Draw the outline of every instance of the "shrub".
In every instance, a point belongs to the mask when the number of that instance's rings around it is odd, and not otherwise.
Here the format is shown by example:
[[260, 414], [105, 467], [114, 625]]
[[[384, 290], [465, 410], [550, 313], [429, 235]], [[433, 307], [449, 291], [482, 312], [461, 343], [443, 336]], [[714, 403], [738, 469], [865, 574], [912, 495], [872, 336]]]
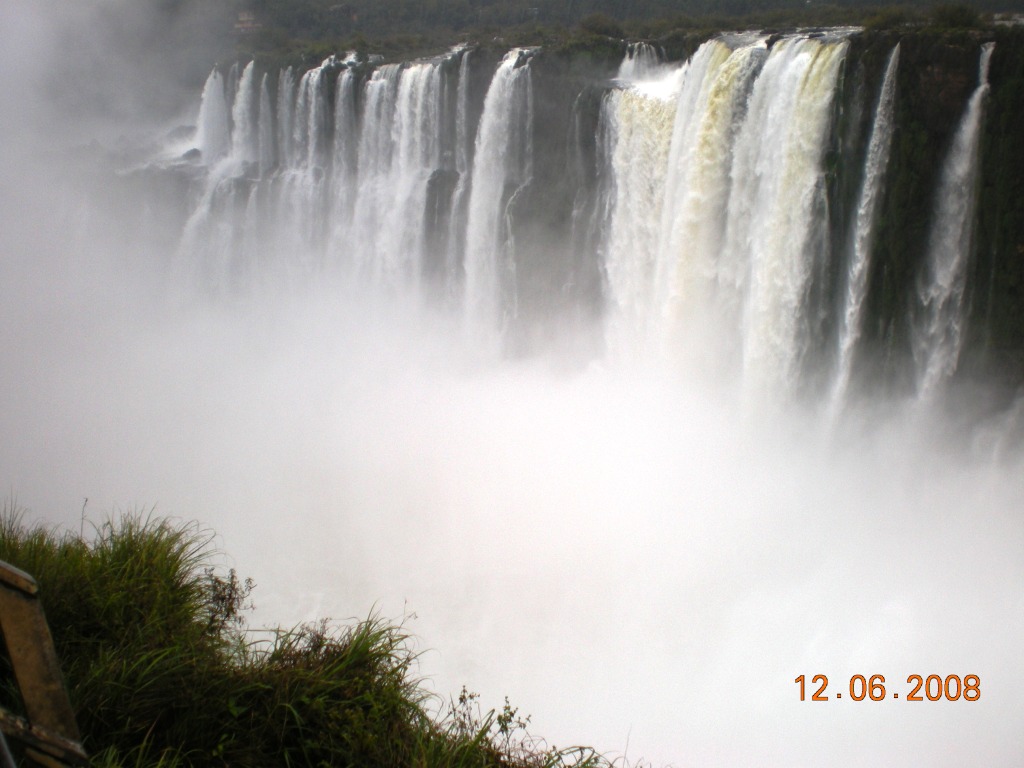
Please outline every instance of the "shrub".
[[[230, 571], [220, 575], [213, 566], [212, 535], [196, 526], [135, 514], [99, 525], [92, 537], [25, 524], [23, 515], [6, 504], [0, 514], [0, 558], [32, 574], [36, 579], [86, 749], [96, 767], [177, 768], [184, 766], [394, 766], [508, 768], [563, 765], [604, 766], [609, 763], [588, 749], [544, 751], [525, 735], [526, 723], [507, 702], [503, 713], [469, 716], [475, 696], [465, 692], [443, 717], [430, 716], [430, 698], [411, 674], [415, 659], [403, 629], [374, 616], [344, 628], [325, 622], [255, 633], [247, 628], [244, 616], [253, 584]], [[5, 706], [14, 705], [9, 663], [1, 668], [0, 695]]]
[[621, 25], [617, 21], [606, 14], [602, 13], [594, 13], [585, 17], [580, 21], [579, 25], [582, 30], [590, 34], [609, 37], [617, 39], [621, 39], [625, 37], [624, 31]]
[[931, 13], [931, 19], [933, 24], [942, 28], [955, 29], [974, 28], [980, 26], [981, 22], [979, 14], [974, 8], [964, 4], [943, 4], [935, 7]]
[[869, 17], [865, 20], [864, 25], [868, 30], [884, 30], [895, 29], [917, 20], [908, 8], [897, 6], [894, 7], [884, 8]]

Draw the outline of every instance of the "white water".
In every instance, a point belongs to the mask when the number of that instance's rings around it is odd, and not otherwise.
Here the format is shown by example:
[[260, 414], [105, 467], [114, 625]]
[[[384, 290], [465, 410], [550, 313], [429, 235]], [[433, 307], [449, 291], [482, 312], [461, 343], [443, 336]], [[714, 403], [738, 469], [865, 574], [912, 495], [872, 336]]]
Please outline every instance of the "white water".
[[255, 78], [255, 64], [251, 61], [242, 72], [232, 110], [231, 158], [235, 163], [244, 164], [254, 162], [259, 156], [257, 120], [256, 114], [258, 94]]
[[352, 249], [349, 241], [352, 231], [356, 197], [352, 192], [356, 187], [358, 177], [359, 123], [357, 108], [357, 78], [349, 69], [339, 73], [335, 86], [332, 175], [328, 252], [340, 261]]
[[291, 137], [294, 118], [295, 83], [293, 69], [290, 67], [281, 71], [279, 76], [277, 113], [278, 117], [278, 134], [277, 143], [280, 153], [280, 162], [285, 167], [292, 167], [295, 162], [293, 155]]
[[979, 140], [986, 97], [988, 93], [988, 70], [994, 43], [982, 45], [978, 84], [969, 101], [944, 165], [936, 200], [934, 220], [930, 234], [926, 270], [919, 282], [919, 297], [922, 309], [920, 319], [914, 324], [914, 354], [917, 365], [917, 386], [919, 396], [926, 400], [933, 399], [941, 385], [956, 371], [962, 346], [965, 319], [964, 304], [967, 265], [970, 257], [978, 179]]
[[649, 43], [643, 42], [629, 43], [626, 55], [618, 70], [617, 78], [626, 81], [632, 81], [650, 79], [658, 74], [660, 59], [657, 49]]
[[463, 255], [465, 243], [460, 234], [466, 232], [466, 200], [469, 187], [472, 158], [470, 150], [472, 146], [469, 125], [469, 86], [471, 50], [465, 50], [462, 55], [459, 72], [459, 79], [456, 94], [455, 149], [455, 171], [458, 177], [452, 198], [451, 215], [448, 230], [448, 241], [445, 256], [445, 299], [454, 304], [458, 298]]
[[[861, 434], [826, 433], [814, 418], [793, 407], [753, 424], [687, 369], [670, 373], [599, 359], [585, 371], [553, 373], [545, 360], [480, 362], [478, 350], [461, 342], [461, 318], [442, 320], [409, 307], [414, 303], [318, 275], [291, 294], [277, 285], [254, 301], [210, 302], [189, 287], [168, 285], [154, 252], [128, 246], [119, 237], [131, 207], [115, 207], [74, 240], [81, 227], [38, 227], [44, 216], [80, 223], [62, 211], [88, 209], [83, 191], [41, 159], [1, 141], [0, 277], [11, 297], [3, 306], [2, 479], [34, 517], [77, 529], [84, 504], [89, 521], [113, 510], [156, 506], [156, 513], [201, 520], [218, 531], [228, 565], [256, 578], [257, 619], [283, 623], [328, 616], [341, 621], [377, 609], [420, 637], [422, 675], [444, 697], [465, 685], [499, 708], [504, 695], [533, 718], [532, 730], [556, 744], [591, 743], [657, 765], [1020, 765], [1024, 757], [1017, 693], [1024, 682], [1020, 582], [1024, 576], [1020, 440], [1001, 421], [966, 433], [935, 418], [906, 423], [864, 408]], [[224, 258], [238, 260], [234, 242], [263, 240], [262, 249], [280, 263], [324, 258], [325, 249], [291, 250], [295, 217], [316, 212], [267, 207], [225, 174], [220, 205], [207, 208], [210, 238], [179, 254], [203, 262], [237, 215], [243, 237], [224, 237]], [[668, 157], [674, 105], [649, 95], [662, 87], [678, 96], [681, 81], [621, 92], [605, 108], [634, 120], [637, 172], [627, 183], [655, 200], [643, 183], [657, 173], [654, 157]], [[881, 674], [903, 698], [908, 674], [982, 676], [982, 701], [852, 702], [845, 696], [850, 676]], [[283, 203], [294, 189], [285, 180], [317, 181], [305, 154], [294, 153], [270, 189]], [[826, 674], [843, 701], [799, 702], [796, 675]], [[0, 93], [0, 117], [32, 102]], [[14, 66], [29, 52], [0, 45], [0, 63]], [[280, 94], [287, 110], [295, 107], [297, 82]], [[353, 236], [346, 241], [353, 259], [364, 244]]]
[[898, 43], [890, 55], [879, 96], [867, 152], [864, 174], [852, 229], [846, 287], [841, 315], [838, 362], [832, 390], [830, 407], [834, 413], [841, 409], [846, 399], [853, 367], [853, 360], [863, 323], [863, 310], [867, 293], [874, 228], [889, 158], [893, 128], [893, 107], [900, 47]]
[[375, 71], [366, 86], [363, 124], [357, 156], [359, 164], [353, 238], [354, 242], [360, 243], [360, 252], [353, 254], [359, 274], [372, 276], [370, 280], [377, 281], [384, 258], [379, 240], [384, 234], [382, 219], [391, 201], [390, 191], [387, 186], [392, 159], [391, 125], [394, 118], [395, 102], [401, 71], [398, 65], [389, 65]]
[[220, 73], [214, 69], [209, 76], [204, 87], [199, 115], [197, 119], [197, 133], [196, 142], [204, 161], [209, 164], [218, 160], [225, 155], [230, 144], [230, 130], [228, 118], [228, 107], [224, 97], [224, 84]]
[[610, 307], [608, 336], [611, 354], [618, 356], [641, 356], [646, 341], [649, 309], [653, 301], [654, 256], [657, 247], [665, 171], [670, 144], [674, 110], [670, 100], [646, 98], [631, 90], [613, 92], [606, 97], [601, 118], [606, 122], [615, 173], [615, 193], [606, 267], [609, 286]]
[[835, 82], [846, 50], [846, 42], [824, 44], [817, 40], [792, 40], [775, 45], [754, 85], [747, 119], [737, 138], [734, 172], [742, 184], [732, 192], [742, 212], [737, 214], [730, 201], [727, 248], [745, 255], [749, 264], [747, 291], [743, 314], [743, 385], [755, 399], [785, 397], [795, 390], [808, 341], [805, 305], [816, 247], [821, 246], [817, 228], [824, 226], [824, 188], [822, 168], [824, 141], [830, 125]]
[[507, 54], [498, 69], [487, 92], [476, 141], [468, 210], [464, 264], [464, 305], [467, 332], [484, 348], [495, 345], [497, 332], [503, 327], [505, 313], [515, 314], [513, 245], [507, 222], [507, 209], [517, 193], [530, 179], [532, 154], [532, 93], [528, 51], [516, 49]]
[[[847, 43], [797, 37], [778, 42], [768, 53], [762, 40], [737, 38], [734, 49], [721, 40], [704, 44], [684, 69], [671, 126], [659, 97], [639, 86], [613, 97], [605, 118], [613, 122], [618, 138], [614, 159], [618, 196], [612, 222], [607, 274], [613, 305], [609, 342], [610, 349], [644, 350], [685, 360], [690, 370], [714, 372], [742, 382], [750, 397], [774, 400], [791, 395], [797, 386], [808, 338], [805, 303], [814, 260], [819, 258], [824, 197], [822, 164], [824, 140], [831, 125], [833, 93]], [[665, 131], [672, 130], [670, 147], [665, 144]]]
[[261, 79], [260, 88], [257, 135], [259, 167], [259, 174], [261, 178], [266, 178], [276, 165], [275, 156], [274, 121], [271, 104], [268, 80], [269, 75], [265, 73]]
[[745, 271], [748, 254], [727, 251], [725, 239], [729, 200], [735, 189], [731, 167], [738, 148], [734, 145], [745, 122], [744, 106], [751, 94], [752, 84], [764, 65], [767, 54], [761, 42], [753, 42], [731, 51], [721, 44], [715, 46], [712, 69], [703, 74], [692, 102], [685, 109], [682, 99], [676, 121], [666, 208], [663, 212], [659, 283], [662, 289], [658, 305], [663, 314], [662, 339], [672, 348], [682, 347], [691, 364], [702, 367], [720, 364], [723, 345], [708, 338], [705, 328], [717, 326], [728, 349], [740, 338], [733, 328], [730, 340], [726, 324], [736, 324], [735, 297], [722, 290], [721, 276], [741, 261]]
[[418, 282], [422, 266], [426, 260], [424, 215], [428, 181], [434, 170], [441, 167], [441, 126], [442, 80], [439, 62], [413, 64], [402, 72], [397, 95], [395, 121], [392, 131], [395, 156], [392, 163], [390, 179], [383, 184], [390, 196], [388, 215], [384, 221], [384, 231], [392, 236], [386, 247], [388, 258], [384, 267], [390, 273], [386, 282]]

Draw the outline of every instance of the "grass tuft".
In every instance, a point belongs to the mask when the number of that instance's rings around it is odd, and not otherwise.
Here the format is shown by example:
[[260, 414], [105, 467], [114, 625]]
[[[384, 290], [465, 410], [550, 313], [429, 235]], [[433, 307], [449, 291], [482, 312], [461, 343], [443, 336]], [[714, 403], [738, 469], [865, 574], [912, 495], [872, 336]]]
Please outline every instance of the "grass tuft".
[[[375, 615], [347, 627], [325, 621], [261, 633], [249, 630], [243, 618], [253, 583], [214, 569], [213, 535], [194, 524], [177, 523], [148, 514], [128, 514], [94, 527], [91, 535], [28, 524], [24, 513], [8, 502], [0, 511], [0, 558], [36, 577], [85, 746], [96, 768], [178, 768], [186, 766], [308, 767], [343, 766], [408, 766], [412, 768], [550, 768], [573, 765], [590, 768], [612, 764], [588, 748], [550, 749], [527, 735], [528, 720], [506, 701], [502, 712], [480, 713], [476, 695], [464, 690], [442, 716], [430, 716], [432, 698], [412, 675], [415, 660], [407, 632]], [[18, 709], [8, 663], [0, 668], [0, 703]]]

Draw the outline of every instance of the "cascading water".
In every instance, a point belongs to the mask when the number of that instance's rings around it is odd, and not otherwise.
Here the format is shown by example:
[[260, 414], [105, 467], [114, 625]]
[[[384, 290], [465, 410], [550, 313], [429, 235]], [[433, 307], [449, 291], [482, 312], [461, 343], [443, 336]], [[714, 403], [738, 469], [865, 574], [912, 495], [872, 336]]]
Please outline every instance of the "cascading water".
[[[682, 71], [669, 148], [664, 144], [668, 123], [663, 107], [637, 87], [612, 97], [606, 116], [616, 127], [617, 204], [613, 213], [607, 271], [613, 313], [611, 347], [637, 349], [639, 339], [654, 337], [646, 346], [690, 358], [692, 366], [720, 368], [738, 355], [745, 387], [777, 396], [795, 388], [808, 341], [803, 318], [812, 262], [824, 256], [815, 251], [823, 208], [822, 159], [832, 117], [833, 93], [847, 43], [841, 38], [831, 41], [797, 36], [779, 41], [768, 51], [762, 39], [741, 37], [705, 43]], [[660, 220], [656, 233], [651, 220]]]
[[805, 305], [813, 262], [824, 255], [812, 250], [822, 240], [814, 233], [826, 221], [822, 161], [832, 113], [836, 79], [846, 51], [846, 41], [828, 43], [815, 39], [792, 39], [774, 46], [754, 86], [747, 118], [737, 138], [733, 177], [742, 180], [731, 194], [726, 249], [731, 254], [744, 254], [749, 264], [749, 280], [743, 313], [743, 379], [748, 392], [776, 397], [792, 392], [798, 384], [801, 364], [809, 343]]
[[357, 195], [351, 239], [361, 244], [360, 252], [351, 255], [355, 260], [357, 273], [376, 281], [380, 279], [380, 272], [385, 256], [382, 252], [383, 221], [391, 201], [391, 191], [387, 184], [390, 178], [393, 149], [392, 128], [401, 69], [400, 65], [387, 65], [376, 70], [366, 84], [364, 98], [364, 108], [358, 153]]
[[[850, 386], [867, 300], [874, 226], [885, 189], [900, 47], [891, 52], [882, 79], [845, 252], [831, 253], [824, 157], [834, 129], [835, 97], [848, 45], [844, 32], [776, 38], [734, 34], [708, 41], [682, 66], [653, 66], [657, 53], [647, 44], [631, 46], [589, 129], [577, 114], [572, 132], [597, 131], [597, 170], [583, 176], [567, 167], [566, 174], [601, 190], [580, 188], [571, 214], [572, 248], [545, 259], [602, 259], [604, 344], [612, 358], [675, 359], [688, 370], [738, 384], [751, 402], [792, 397], [816, 361], [810, 353], [816, 331], [809, 297], [812, 285], [836, 263], [835, 354], [829, 400], [831, 412], [839, 410]], [[367, 284], [402, 293], [442, 293], [446, 306], [459, 305], [468, 336], [496, 350], [525, 298], [513, 211], [533, 179], [533, 83], [530, 50], [512, 50], [495, 69], [473, 128], [470, 117], [470, 48], [458, 47], [435, 59], [361, 69], [355, 57], [328, 60], [298, 77], [288, 68], [276, 76], [276, 96], [252, 63], [206, 81], [196, 136], [208, 173], [185, 232], [182, 245], [213, 283], [237, 284], [249, 264], [282, 261], [276, 268], [297, 275], [329, 265]], [[972, 198], [958, 193], [973, 184], [990, 46], [985, 47], [980, 84], [965, 112], [942, 184], [914, 339], [921, 394], [933, 391], [954, 367], [960, 344], [964, 267], [971, 237]], [[570, 253], [584, 242], [591, 255]]]
[[691, 66], [686, 64], [681, 71], [666, 75], [662, 88], [630, 88], [612, 91], [604, 100], [601, 117], [608, 138], [604, 147], [611, 170], [610, 179], [614, 185], [605, 265], [609, 304], [608, 349], [614, 357], [636, 357], [647, 346], [654, 304], [654, 275], [666, 177], [679, 79]]
[[[745, 120], [745, 107], [753, 83], [764, 65], [768, 53], [760, 41], [741, 40], [736, 51], [721, 43], [708, 44], [707, 70], [698, 70], [691, 97], [680, 99], [670, 161], [666, 208], [662, 215], [658, 278], [662, 348], [678, 350], [701, 366], [721, 365], [722, 341], [727, 347], [737, 343], [735, 301], [729, 290], [729, 282], [739, 285], [742, 281], [729, 270], [746, 270], [746, 253], [727, 252], [725, 239], [729, 200], [733, 190], [732, 167], [736, 141]], [[711, 339], [706, 333], [708, 326], [717, 326], [718, 339]]]
[[339, 195], [355, 196], [354, 219], [350, 235], [355, 241], [366, 245], [363, 253], [355, 254], [358, 273], [368, 277], [375, 285], [415, 291], [429, 264], [444, 260], [444, 254], [434, 253], [435, 245], [430, 237], [427, 211], [432, 179], [441, 171], [454, 172], [453, 163], [458, 161], [445, 152], [445, 137], [457, 132], [458, 117], [445, 108], [448, 60], [467, 54], [460, 48], [439, 59], [414, 63], [405, 67], [388, 65], [376, 70], [366, 84], [354, 185]]
[[531, 174], [533, 120], [532, 92], [529, 61], [530, 51], [517, 49], [507, 54], [496, 72], [486, 96], [476, 142], [469, 200], [464, 263], [464, 305], [467, 330], [483, 344], [492, 345], [508, 314], [515, 315], [514, 274], [514, 247], [507, 217], [507, 210], [517, 191], [529, 181]]
[[890, 55], [879, 97], [866, 157], [864, 174], [853, 224], [849, 252], [844, 302], [840, 312], [841, 322], [839, 337], [838, 363], [832, 389], [830, 407], [835, 414], [844, 404], [850, 383], [856, 346], [862, 329], [864, 304], [866, 299], [874, 229], [888, 163], [893, 129], [893, 109], [900, 47], [898, 43]]
[[271, 103], [268, 79], [269, 75], [265, 73], [261, 79], [259, 102], [258, 142], [259, 173], [261, 178], [267, 178], [276, 165], [275, 152], [274, 118]]
[[255, 76], [255, 62], [250, 62], [244, 69], [239, 82], [232, 110], [231, 159], [238, 164], [248, 164], [259, 158], [259, 137], [257, 111], [259, 98]]
[[645, 42], [637, 42], [628, 44], [626, 55], [618, 70], [617, 78], [626, 81], [649, 79], [657, 74], [660, 63], [660, 57], [658, 51], [652, 44]]
[[385, 234], [390, 234], [390, 240], [385, 246], [385, 271], [403, 281], [417, 280], [428, 257], [425, 250], [425, 213], [428, 185], [431, 175], [442, 166], [441, 138], [447, 131], [442, 132], [443, 77], [439, 62], [413, 64], [402, 72], [396, 98], [395, 123], [392, 129], [394, 152], [390, 173], [383, 185], [390, 195], [389, 217], [383, 223]]
[[472, 159], [471, 150], [472, 146], [469, 128], [469, 94], [470, 62], [473, 50], [466, 50], [462, 53], [456, 97], [455, 141], [455, 169], [457, 180], [452, 199], [450, 218], [447, 230], [448, 243], [445, 253], [445, 299], [453, 303], [456, 299], [460, 283], [459, 274], [463, 261], [464, 239], [458, 235], [465, 232], [467, 214], [466, 203]]
[[356, 196], [351, 191], [356, 188], [359, 164], [359, 125], [357, 97], [358, 78], [351, 69], [345, 69], [338, 76], [335, 87], [334, 106], [334, 126], [331, 186], [332, 184], [330, 233], [328, 249], [330, 253], [346, 253], [349, 249], [348, 239], [352, 230]]
[[917, 366], [917, 387], [919, 396], [926, 400], [933, 398], [943, 383], [956, 371], [961, 351], [964, 328], [964, 298], [972, 240], [978, 179], [978, 152], [985, 101], [989, 90], [988, 75], [994, 43], [983, 45], [980, 57], [978, 85], [970, 99], [944, 166], [938, 191], [925, 271], [919, 282], [920, 316], [914, 326], [914, 355]]
[[268, 263], [267, 271], [275, 274], [275, 279], [302, 280], [302, 275], [316, 270], [323, 261], [316, 255], [327, 235], [328, 191], [326, 173], [330, 166], [328, 81], [329, 73], [337, 64], [332, 57], [304, 73], [296, 82], [289, 71], [280, 81], [278, 99], [284, 110], [278, 133], [280, 163], [277, 173], [259, 183], [260, 189], [268, 189], [258, 215], [269, 231], [267, 242], [271, 244], [271, 253], [291, 255], [289, 260]]
[[291, 138], [293, 129], [296, 85], [292, 68], [288, 67], [280, 72], [278, 80], [277, 99], [277, 145], [279, 149], [279, 161], [283, 167], [292, 167], [295, 162], [293, 155]]
[[201, 106], [197, 120], [196, 143], [204, 162], [210, 164], [222, 158], [227, 152], [230, 145], [230, 130], [228, 106], [225, 99], [225, 86], [220, 72], [215, 69], [210, 74], [203, 89]]

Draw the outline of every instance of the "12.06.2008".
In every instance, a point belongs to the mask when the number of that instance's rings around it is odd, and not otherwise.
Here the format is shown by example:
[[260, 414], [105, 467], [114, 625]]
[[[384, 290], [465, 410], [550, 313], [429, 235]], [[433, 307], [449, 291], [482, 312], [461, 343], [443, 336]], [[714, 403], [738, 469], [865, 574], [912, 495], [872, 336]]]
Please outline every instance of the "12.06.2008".
[[[885, 675], [876, 674], [867, 677], [857, 674], [849, 679], [848, 698], [859, 702], [866, 698], [872, 701], [881, 701], [887, 698], [898, 699], [902, 698], [906, 701], [938, 701], [944, 699], [950, 701], [978, 701], [981, 696], [981, 681], [977, 674], [969, 674], [962, 678], [958, 675], [949, 675], [944, 678], [938, 675], [930, 675], [925, 678], [917, 674], [913, 674], [907, 677], [907, 684], [911, 687], [904, 697], [897, 691], [887, 691]], [[811, 678], [812, 687], [817, 686], [810, 697], [810, 701], [827, 701], [831, 699], [827, 691], [830, 682], [827, 675], [819, 674]], [[805, 676], [801, 674], [793, 681], [799, 685], [801, 701], [806, 701]], [[843, 692], [835, 692], [833, 698], [839, 700], [843, 698]]]

